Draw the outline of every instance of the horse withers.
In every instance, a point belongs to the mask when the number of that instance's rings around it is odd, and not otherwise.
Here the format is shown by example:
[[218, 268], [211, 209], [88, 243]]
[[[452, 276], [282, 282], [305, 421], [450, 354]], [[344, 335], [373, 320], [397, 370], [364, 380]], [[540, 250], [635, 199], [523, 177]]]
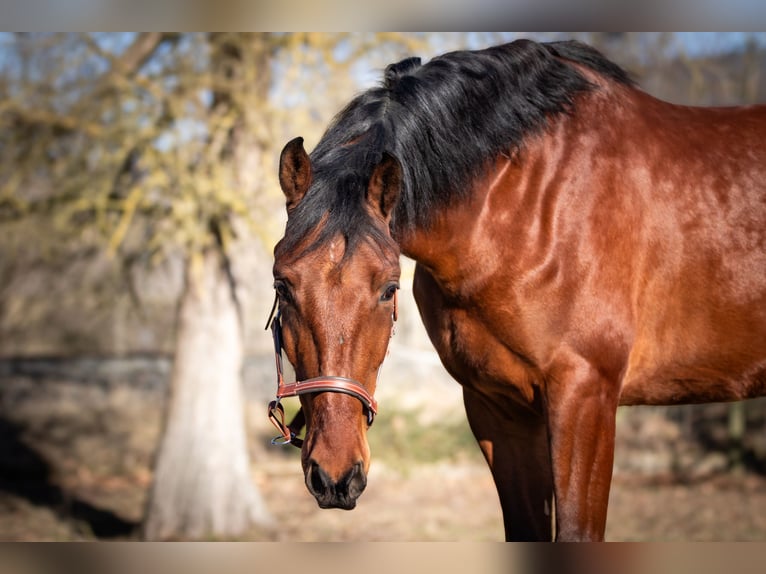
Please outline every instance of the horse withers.
[[279, 345], [295, 368], [302, 409], [297, 423], [284, 427], [286, 440], [305, 422], [302, 462], [308, 488], [322, 507], [353, 508], [366, 483], [370, 454], [366, 439], [379, 367], [385, 355], [395, 313], [400, 252], [416, 261], [414, 295], [428, 333], [447, 370], [462, 385], [467, 417], [496, 482], [508, 540], [603, 540], [613, 460], [616, 408], [622, 404], [670, 404], [738, 400], [766, 394], [766, 125], [766, 107], [693, 108], [664, 103], [639, 90], [623, 70], [584, 44], [517, 42], [484, 50], [452, 52], [423, 64], [413, 57], [388, 67], [382, 84], [357, 96], [338, 114], [309, 157], [299, 137], [286, 144], [280, 160], [280, 184], [286, 196], [288, 219], [284, 237], [275, 248], [274, 277], [278, 300]]

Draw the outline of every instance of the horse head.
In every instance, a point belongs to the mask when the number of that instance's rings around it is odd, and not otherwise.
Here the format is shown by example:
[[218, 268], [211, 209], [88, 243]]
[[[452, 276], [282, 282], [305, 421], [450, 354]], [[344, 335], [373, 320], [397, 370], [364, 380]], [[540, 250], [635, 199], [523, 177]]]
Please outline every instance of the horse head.
[[370, 453], [366, 434], [373, 417], [370, 399], [375, 391], [379, 369], [385, 356], [392, 332], [400, 270], [398, 246], [390, 235], [389, 224], [401, 182], [398, 161], [386, 154], [375, 168], [358, 200], [358, 208], [363, 212], [353, 219], [356, 229], [328, 227], [330, 219], [339, 215], [331, 209], [315, 218], [316, 225], [308, 230], [301, 220], [311, 208], [311, 193], [318, 193], [311, 161], [299, 137], [285, 146], [280, 159], [279, 180], [286, 199], [288, 218], [285, 236], [275, 247], [274, 277], [279, 309], [281, 347], [294, 368], [298, 382], [307, 392], [299, 393], [306, 430], [301, 457], [307, 488], [322, 508], [352, 509], [365, 486], [370, 463]]

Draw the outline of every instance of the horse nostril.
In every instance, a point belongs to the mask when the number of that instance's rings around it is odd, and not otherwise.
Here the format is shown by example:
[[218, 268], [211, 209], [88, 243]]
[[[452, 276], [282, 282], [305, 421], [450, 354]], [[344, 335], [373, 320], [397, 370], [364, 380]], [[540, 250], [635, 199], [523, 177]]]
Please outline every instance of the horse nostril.
[[366, 477], [361, 463], [354, 464], [354, 466], [344, 478], [343, 483], [348, 496], [352, 501], [359, 497], [366, 487]]
[[332, 488], [332, 481], [323, 469], [314, 461], [312, 461], [307, 474], [306, 479], [307, 486], [312, 495], [314, 495], [318, 500], [324, 498]]

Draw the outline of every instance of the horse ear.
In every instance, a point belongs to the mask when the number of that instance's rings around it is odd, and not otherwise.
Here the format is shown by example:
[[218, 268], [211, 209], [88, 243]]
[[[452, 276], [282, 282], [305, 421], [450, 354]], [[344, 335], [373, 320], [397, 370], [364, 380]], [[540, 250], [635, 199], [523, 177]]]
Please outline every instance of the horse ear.
[[374, 168], [367, 191], [367, 198], [369, 206], [375, 215], [383, 219], [386, 223], [390, 221], [402, 187], [402, 169], [398, 159], [384, 151], [382, 161]]
[[311, 182], [311, 165], [309, 157], [303, 146], [303, 137], [297, 137], [286, 144], [281, 153], [279, 167], [279, 180], [281, 188], [286, 197], [286, 206], [289, 213], [297, 206], [307, 191]]

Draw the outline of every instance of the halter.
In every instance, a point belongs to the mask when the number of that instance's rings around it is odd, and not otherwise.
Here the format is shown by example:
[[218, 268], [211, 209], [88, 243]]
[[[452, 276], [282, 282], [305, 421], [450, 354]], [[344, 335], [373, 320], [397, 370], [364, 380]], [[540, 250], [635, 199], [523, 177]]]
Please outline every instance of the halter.
[[[281, 402], [282, 398], [291, 397], [320, 392], [336, 392], [353, 396], [361, 402], [367, 415], [367, 425], [371, 426], [377, 413], [377, 402], [362, 384], [350, 378], [335, 376], [321, 376], [285, 384], [283, 377], [281, 311], [278, 307], [278, 297], [276, 297], [265, 329], [271, 327], [274, 344], [277, 379], [276, 399], [268, 404], [268, 418], [281, 434], [270, 441], [274, 445], [292, 444], [300, 449], [304, 441], [297, 437], [305, 423], [305, 417], [301, 408], [289, 424], [285, 424], [285, 413]], [[398, 317], [398, 297], [395, 291], [392, 318], [391, 338], [394, 333], [394, 324]]]

